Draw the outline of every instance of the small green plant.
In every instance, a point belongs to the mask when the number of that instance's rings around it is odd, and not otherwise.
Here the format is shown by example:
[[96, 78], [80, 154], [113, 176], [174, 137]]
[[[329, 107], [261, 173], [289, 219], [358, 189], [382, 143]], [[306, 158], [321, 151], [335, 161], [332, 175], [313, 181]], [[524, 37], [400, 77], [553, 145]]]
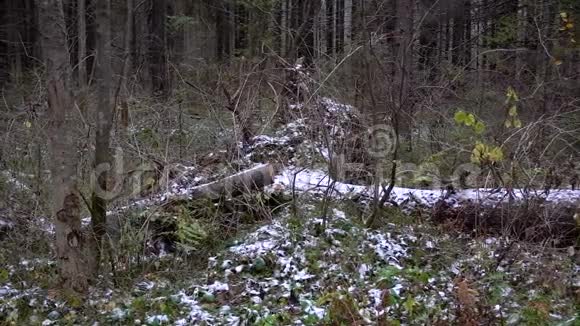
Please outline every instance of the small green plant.
[[393, 266], [386, 266], [388, 267], [382, 269], [378, 271], [378, 277], [377, 284], [379, 287], [384, 289], [393, 287], [395, 283], [395, 278], [401, 274], [401, 270]]
[[412, 282], [423, 285], [428, 283], [429, 275], [428, 273], [417, 267], [412, 267], [405, 270], [404, 271], [404, 275], [412, 281]]
[[503, 161], [504, 157], [503, 151], [501, 147], [488, 145], [481, 142], [477, 142], [472, 152], [471, 157], [471, 162], [482, 166], [486, 166], [495, 164]]
[[207, 233], [199, 221], [191, 218], [188, 218], [182, 215], [178, 218], [176, 234], [179, 242], [179, 246], [184, 250], [188, 252], [194, 251], [198, 249], [202, 243], [207, 237]]
[[256, 321], [255, 325], [260, 326], [273, 326], [284, 325], [288, 324], [291, 320], [290, 316], [286, 313], [285, 312], [281, 312], [281, 313], [272, 314], [261, 318], [257, 321]]
[[319, 304], [328, 304], [328, 313], [325, 319], [327, 320], [329, 324], [336, 325], [358, 325], [363, 323], [363, 319], [359, 313], [359, 307], [356, 300], [352, 296], [350, 293], [344, 293], [332, 292], [325, 295], [319, 300]]
[[522, 128], [522, 121], [518, 117], [518, 108], [517, 103], [519, 102], [519, 98], [515, 90], [510, 86], [507, 90], [505, 103], [508, 108], [507, 117], [504, 123], [505, 128]]
[[538, 301], [533, 301], [528, 304], [523, 310], [521, 314], [521, 318], [522, 324], [527, 325], [536, 326], [545, 325], [549, 324], [549, 312], [550, 308], [548, 304], [544, 302]]
[[462, 110], [460, 110], [455, 113], [454, 118], [455, 122], [459, 125], [463, 125], [467, 127], [471, 127], [474, 132], [479, 135], [483, 134], [486, 130], [486, 126], [484, 122], [476, 118], [474, 114], [466, 112]]

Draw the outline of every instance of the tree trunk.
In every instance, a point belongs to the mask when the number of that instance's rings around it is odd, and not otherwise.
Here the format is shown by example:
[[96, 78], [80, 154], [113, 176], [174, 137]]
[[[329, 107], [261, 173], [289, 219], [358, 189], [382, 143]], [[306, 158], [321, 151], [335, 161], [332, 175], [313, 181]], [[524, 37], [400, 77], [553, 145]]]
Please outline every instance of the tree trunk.
[[455, 8], [453, 8], [454, 12], [453, 17], [452, 50], [452, 63], [455, 65], [462, 65], [465, 51], [464, 50], [464, 39], [465, 17], [465, 3], [462, 1], [458, 1]]
[[397, 4], [396, 38], [393, 52], [396, 57], [396, 63], [393, 86], [394, 85], [393, 93], [395, 116], [393, 119], [398, 123], [397, 131], [407, 139], [408, 143], [408, 150], [412, 151], [412, 124], [413, 108], [409, 92], [409, 88], [413, 64], [412, 54], [414, 11], [414, 2], [405, 0], [399, 0]]
[[96, 263], [94, 272], [98, 271], [103, 236], [105, 235], [106, 229], [106, 199], [108, 172], [111, 166], [110, 149], [110, 137], [112, 121], [111, 90], [112, 79], [111, 56], [111, 27], [110, 14], [111, 7], [110, 0], [98, 0], [96, 9], [97, 31], [96, 76], [98, 100], [95, 112], [96, 129], [95, 138], [95, 157], [94, 168], [97, 173], [92, 196], [92, 216], [91, 223], [95, 238], [95, 259]]
[[54, 219], [55, 227], [57, 259], [61, 284], [64, 288], [84, 294], [88, 289], [88, 280], [89, 276], [86, 258], [83, 254], [86, 243], [86, 238], [81, 231], [80, 202], [76, 187], [76, 165], [72, 139], [71, 115], [73, 110], [73, 102], [70, 90], [70, 70], [69, 55], [66, 40], [67, 36], [65, 27], [63, 7], [61, 0], [38, 0], [40, 26], [51, 26], [41, 29], [43, 54], [46, 61], [47, 73], [48, 109], [49, 126], [48, 143], [51, 156], [52, 198], [52, 214]]
[[229, 197], [234, 196], [254, 190], [260, 189], [273, 183], [275, 174], [274, 167], [270, 164], [262, 164], [210, 183], [197, 186], [189, 190], [187, 194], [183, 195], [177, 195], [165, 198], [165, 202], [169, 202], [183, 200], [189, 200], [203, 198], [217, 199], [223, 196]]
[[337, 54], [338, 43], [338, 36], [337, 34], [338, 30], [337, 26], [338, 12], [337, 6], [338, 0], [331, 0], [332, 2], [331, 8], [332, 26], [331, 40], [332, 48], [332, 54], [333, 58], [336, 58]]
[[352, 40], [352, 15], [353, 5], [352, 0], [344, 0], [344, 22], [343, 26], [344, 34], [343, 36], [344, 40], [344, 48], [346, 52], [350, 51], [351, 44]]
[[327, 53], [327, 23], [328, 19], [327, 12], [327, 0], [321, 0], [321, 7], [319, 17], [319, 26], [320, 32], [319, 30], [320, 57], [325, 57]]
[[[517, 23], [518, 33], [517, 46], [521, 48], [527, 48], [527, 27], [528, 29], [527, 20], [527, 2], [524, 0], [518, 0], [517, 13]], [[525, 57], [529, 53], [526, 51], [516, 51], [515, 75], [516, 79], [520, 80], [522, 71], [525, 69], [524, 63]]]
[[285, 57], [286, 55], [287, 44], [288, 26], [288, 0], [281, 0], [281, 4], [280, 33], [280, 56]]
[[[124, 46], [124, 56], [121, 70], [121, 74], [115, 96], [115, 101], [113, 106], [113, 110], [116, 110], [120, 97], [120, 123], [124, 130], [129, 126], [129, 111], [128, 100], [129, 94], [128, 85], [129, 71], [131, 70], [132, 66], [134, 29], [134, 0], [127, 0], [126, 11], [127, 9], [126, 18], [127, 20], [125, 25]], [[112, 118], [116, 118], [115, 114]]]
[[79, 88], [85, 88], [87, 80], [86, 57], [86, 7], [85, 0], [78, 0], [77, 11], [78, 45], [78, 82]]
[[216, 28], [217, 50], [217, 57], [220, 61], [228, 59], [232, 53], [232, 32], [233, 28], [232, 23], [232, 17], [231, 8], [230, 4], [222, 0], [220, 5], [216, 9]]
[[167, 0], [152, 0], [152, 7], [150, 15], [150, 19], [151, 23], [150, 28], [151, 39], [150, 48], [150, 63], [152, 83], [152, 90], [155, 95], [159, 95], [163, 98], [167, 98], [169, 89], [168, 81], [167, 58], [167, 39], [166, 26], [165, 22], [167, 18]]

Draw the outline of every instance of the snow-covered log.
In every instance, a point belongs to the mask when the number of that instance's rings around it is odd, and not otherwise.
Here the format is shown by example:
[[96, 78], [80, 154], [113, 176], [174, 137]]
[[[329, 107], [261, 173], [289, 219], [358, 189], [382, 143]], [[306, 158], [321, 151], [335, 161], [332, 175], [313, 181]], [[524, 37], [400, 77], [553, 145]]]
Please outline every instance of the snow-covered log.
[[182, 194], [167, 198], [173, 200], [188, 200], [202, 198], [216, 199], [224, 196], [228, 197], [237, 195], [247, 191], [259, 189], [264, 187], [273, 183], [274, 175], [274, 167], [270, 164], [262, 164], [216, 181], [194, 187], [188, 190], [186, 194]]

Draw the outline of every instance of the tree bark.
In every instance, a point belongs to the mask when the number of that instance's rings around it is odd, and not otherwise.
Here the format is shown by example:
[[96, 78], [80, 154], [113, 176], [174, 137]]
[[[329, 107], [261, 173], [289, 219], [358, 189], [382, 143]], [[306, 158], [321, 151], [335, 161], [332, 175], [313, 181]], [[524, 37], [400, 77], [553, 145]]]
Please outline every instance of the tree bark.
[[41, 29], [43, 54], [46, 62], [47, 70], [48, 111], [49, 125], [48, 143], [51, 157], [52, 197], [52, 213], [55, 225], [57, 259], [61, 284], [65, 288], [76, 292], [83, 293], [87, 292], [89, 275], [87, 269], [86, 258], [83, 254], [86, 238], [81, 230], [80, 207], [80, 202], [76, 187], [76, 165], [72, 139], [71, 114], [73, 107], [73, 102], [70, 90], [70, 70], [69, 55], [66, 40], [67, 39], [62, 0], [38, 0], [40, 26], [50, 26], [50, 28]]
[[285, 57], [286, 55], [287, 44], [288, 28], [288, 0], [281, 0], [281, 4], [280, 33], [280, 56]]
[[[129, 111], [128, 100], [129, 94], [128, 85], [129, 71], [132, 67], [134, 28], [134, 0], [127, 0], [126, 9], [127, 10], [126, 17], [127, 20], [125, 24], [124, 43], [124, 54], [123, 63], [121, 69], [121, 75], [119, 78], [118, 86], [115, 92], [115, 99], [113, 105], [113, 110], [115, 111], [120, 97], [120, 124], [125, 130], [129, 124]], [[117, 118], [114, 112], [113, 119]]]
[[454, 9], [453, 19], [452, 48], [452, 63], [455, 65], [462, 65], [464, 62], [464, 56], [465, 52], [464, 47], [465, 47], [464, 43], [465, 13], [465, 1], [458, 1]]
[[166, 199], [166, 202], [180, 200], [187, 200], [203, 198], [217, 199], [223, 196], [235, 196], [248, 191], [262, 188], [273, 183], [275, 174], [274, 167], [270, 164], [262, 164], [227, 177], [210, 183], [197, 186], [191, 189], [187, 195], [178, 195]]
[[96, 130], [95, 137], [95, 155], [94, 168], [98, 173], [94, 182], [94, 187], [92, 195], [92, 217], [91, 222], [95, 240], [95, 269], [93, 272], [97, 273], [100, 260], [102, 241], [106, 231], [106, 206], [107, 206], [105, 194], [108, 189], [107, 183], [108, 175], [108, 171], [111, 167], [110, 148], [110, 137], [112, 122], [111, 87], [112, 82], [111, 54], [111, 23], [110, 19], [111, 7], [110, 0], [98, 0], [96, 10], [97, 32], [96, 72], [97, 92], [98, 96], [97, 105], [95, 112]]
[[159, 95], [163, 98], [167, 98], [169, 89], [167, 62], [167, 39], [166, 26], [165, 22], [167, 18], [167, 0], [152, 0], [152, 8], [150, 14], [150, 19], [151, 23], [150, 28], [151, 39], [150, 48], [150, 63], [152, 83], [152, 90], [155, 95]]
[[80, 88], [85, 88], [87, 80], [86, 47], [86, 7], [85, 0], [78, 0], [77, 11], [78, 45], [78, 83]]
[[[517, 11], [517, 25], [518, 31], [517, 33], [518, 37], [516, 46], [522, 48], [527, 48], [527, 2], [524, 0], [518, 0]], [[525, 68], [524, 64], [526, 55], [529, 55], [527, 51], [520, 51], [516, 53], [515, 72], [515, 76], [518, 81], [521, 77], [522, 72]]]
[[222, 0], [220, 4], [216, 9], [216, 27], [217, 49], [217, 57], [220, 61], [228, 59], [232, 54], [233, 50], [232, 45], [232, 37], [233, 31], [232, 20], [231, 5], [225, 1]]
[[328, 19], [327, 12], [327, 0], [321, 0], [321, 7], [319, 17], [319, 26], [320, 32], [319, 30], [320, 57], [324, 57], [327, 53], [327, 23]]
[[352, 15], [353, 5], [352, 0], [344, 0], [344, 36], [343, 34], [344, 42], [344, 48], [346, 52], [350, 51], [351, 44], [352, 40]]

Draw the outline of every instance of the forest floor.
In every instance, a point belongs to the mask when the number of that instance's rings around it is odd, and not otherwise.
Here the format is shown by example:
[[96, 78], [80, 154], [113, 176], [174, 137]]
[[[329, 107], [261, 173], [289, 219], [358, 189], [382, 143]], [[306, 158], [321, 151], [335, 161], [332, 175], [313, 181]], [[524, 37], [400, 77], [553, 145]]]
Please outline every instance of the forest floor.
[[350, 213], [350, 206], [338, 204], [331, 208], [324, 229], [317, 200], [302, 203], [298, 215], [290, 214], [288, 207], [273, 219], [231, 242], [206, 260], [206, 265], [190, 266], [191, 272], [172, 273], [172, 266], [181, 258], [171, 255], [156, 257], [151, 272], [142, 274], [132, 285], [115, 288], [111, 284], [94, 287], [87, 302], [65, 301], [46, 288], [56, 271], [54, 262], [45, 256], [23, 260], [18, 264], [4, 267], [3, 283], [0, 287], [0, 314], [6, 324], [54, 325], [69, 324], [104, 324], [189, 325], [193, 324], [238, 325], [340, 324], [349, 325], [378, 324], [396, 324], [421, 325], [425, 324], [502, 325], [578, 325], [580, 268], [566, 252], [525, 243], [515, 243], [505, 238], [485, 237], [473, 238], [400, 215], [392, 215], [381, 228], [369, 229]]
[[[8, 245], [0, 247], [0, 260], [6, 264], [0, 267], [0, 325], [204, 325], [450, 325], [580, 325], [580, 267], [573, 247], [559, 249], [537, 243], [518, 241], [497, 235], [469, 235], [452, 224], [434, 224], [427, 215], [415, 214], [415, 205], [430, 207], [443, 197], [443, 191], [395, 188], [392, 200], [401, 207], [386, 207], [372, 228], [367, 227], [362, 218], [360, 199], [369, 197], [370, 187], [335, 182], [330, 202], [323, 198], [330, 180], [322, 165], [308, 169], [300, 168], [301, 157], [313, 148], [324, 157], [320, 144], [296, 143], [295, 138], [301, 138], [305, 123], [297, 121], [284, 126], [274, 136], [256, 136], [253, 149], [240, 165], [249, 167], [274, 151], [293, 157], [278, 174], [266, 193], [280, 191], [300, 194], [295, 202], [283, 204], [266, 218], [246, 224], [211, 249], [189, 252], [147, 254], [139, 258], [127, 257], [126, 268], [102, 277], [85, 300], [54, 290], [56, 265], [47, 248], [32, 253], [15, 255], [16, 247]], [[121, 209], [146, 212], [174, 195], [184, 195], [194, 186], [213, 180], [219, 176], [198, 177], [192, 167], [164, 193], [143, 199]], [[487, 201], [500, 202], [505, 199], [505, 194], [483, 190], [465, 190], [450, 198], [453, 205], [485, 196]], [[560, 190], [543, 197], [547, 201], [573, 201], [580, 197], [580, 192]], [[51, 231], [47, 228], [41, 243], [50, 243]], [[331, 105], [331, 111], [339, 111], [346, 106]]]

